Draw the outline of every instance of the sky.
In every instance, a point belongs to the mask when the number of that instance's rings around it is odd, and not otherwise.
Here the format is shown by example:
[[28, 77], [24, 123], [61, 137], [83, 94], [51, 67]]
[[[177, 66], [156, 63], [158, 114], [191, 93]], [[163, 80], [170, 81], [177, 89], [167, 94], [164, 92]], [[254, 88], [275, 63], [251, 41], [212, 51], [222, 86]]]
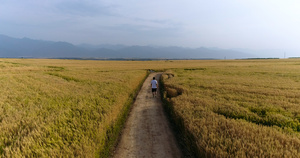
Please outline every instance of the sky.
[[216, 47], [226, 49], [239, 48], [257, 50], [277, 50], [282, 54], [286, 52], [296, 56], [300, 47], [300, 0], [294, 0], [188, 0], [106, 0], [0, 0], [0, 34], [18, 38], [29, 37], [27, 38], [56, 41], [64, 41], [76, 44], [86, 43], [95, 45], [100, 44], [146, 45], [169, 46], [179, 46], [195, 48], [198, 47]]

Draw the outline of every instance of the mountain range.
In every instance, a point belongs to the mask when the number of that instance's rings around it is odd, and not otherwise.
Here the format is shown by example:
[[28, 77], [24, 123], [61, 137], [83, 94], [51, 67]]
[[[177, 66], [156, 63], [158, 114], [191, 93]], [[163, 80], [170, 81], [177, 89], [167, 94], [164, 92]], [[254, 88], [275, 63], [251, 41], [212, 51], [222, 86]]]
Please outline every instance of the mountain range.
[[140, 59], [148, 58], [153, 59], [221, 59], [254, 58], [257, 56], [250, 54], [244, 53], [239, 51], [223, 49], [213, 48], [206, 48], [202, 47], [198, 48], [188, 48], [172, 46], [173, 47], [145, 46], [135, 46], [113, 45], [92, 45], [86, 44], [76, 45], [66, 42], [57, 42], [51, 41], [37, 40], [26, 38], [14, 38], [4, 35], [0, 35], [0, 57], [9, 58], [86, 58], [111, 59], [115, 58]]

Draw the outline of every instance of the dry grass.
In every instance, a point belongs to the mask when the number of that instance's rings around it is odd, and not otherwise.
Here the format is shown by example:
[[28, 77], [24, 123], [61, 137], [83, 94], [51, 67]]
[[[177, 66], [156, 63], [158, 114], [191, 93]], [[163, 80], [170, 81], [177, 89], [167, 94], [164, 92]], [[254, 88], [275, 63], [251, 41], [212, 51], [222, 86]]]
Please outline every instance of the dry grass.
[[[193, 135], [193, 140], [192, 140], [199, 152], [197, 156], [214, 157], [300, 157], [300, 104], [300, 60], [259, 60], [255, 61], [245, 60], [239, 61], [212, 61], [207, 65], [203, 64], [198, 67], [181, 69], [173, 69], [167, 72], [163, 75], [163, 79], [166, 89], [165, 97], [167, 97], [173, 108], [174, 116], [183, 120], [183, 128]], [[176, 96], [170, 88], [184, 91], [181, 95]]]

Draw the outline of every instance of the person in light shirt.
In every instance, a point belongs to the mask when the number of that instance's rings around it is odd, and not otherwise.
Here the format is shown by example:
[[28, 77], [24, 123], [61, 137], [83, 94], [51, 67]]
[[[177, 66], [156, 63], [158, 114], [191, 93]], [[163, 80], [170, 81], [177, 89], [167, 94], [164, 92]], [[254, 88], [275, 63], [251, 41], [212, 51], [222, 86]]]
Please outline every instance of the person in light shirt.
[[152, 91], [153, 97], [156, 97], [157, 93], [158, 82], [157, 81], [154, 76], [153, 79], [151, 82]]

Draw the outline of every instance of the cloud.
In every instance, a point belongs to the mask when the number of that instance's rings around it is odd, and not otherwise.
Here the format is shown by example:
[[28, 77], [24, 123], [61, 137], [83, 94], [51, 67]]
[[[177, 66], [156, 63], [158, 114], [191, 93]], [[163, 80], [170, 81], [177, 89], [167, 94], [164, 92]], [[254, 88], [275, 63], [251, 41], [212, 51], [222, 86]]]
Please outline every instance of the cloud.
[[67, 1], [62, 1], [56, 4], [55, 7], [59, 13], [60, 12], [62, 14], [68, 14], [74, 16], [90, 16], [94, 17], [101, 16], [117, 16], [111, 10], [114, 6], [102, 4], [101, 1], [83, 0], [65, 0]]

